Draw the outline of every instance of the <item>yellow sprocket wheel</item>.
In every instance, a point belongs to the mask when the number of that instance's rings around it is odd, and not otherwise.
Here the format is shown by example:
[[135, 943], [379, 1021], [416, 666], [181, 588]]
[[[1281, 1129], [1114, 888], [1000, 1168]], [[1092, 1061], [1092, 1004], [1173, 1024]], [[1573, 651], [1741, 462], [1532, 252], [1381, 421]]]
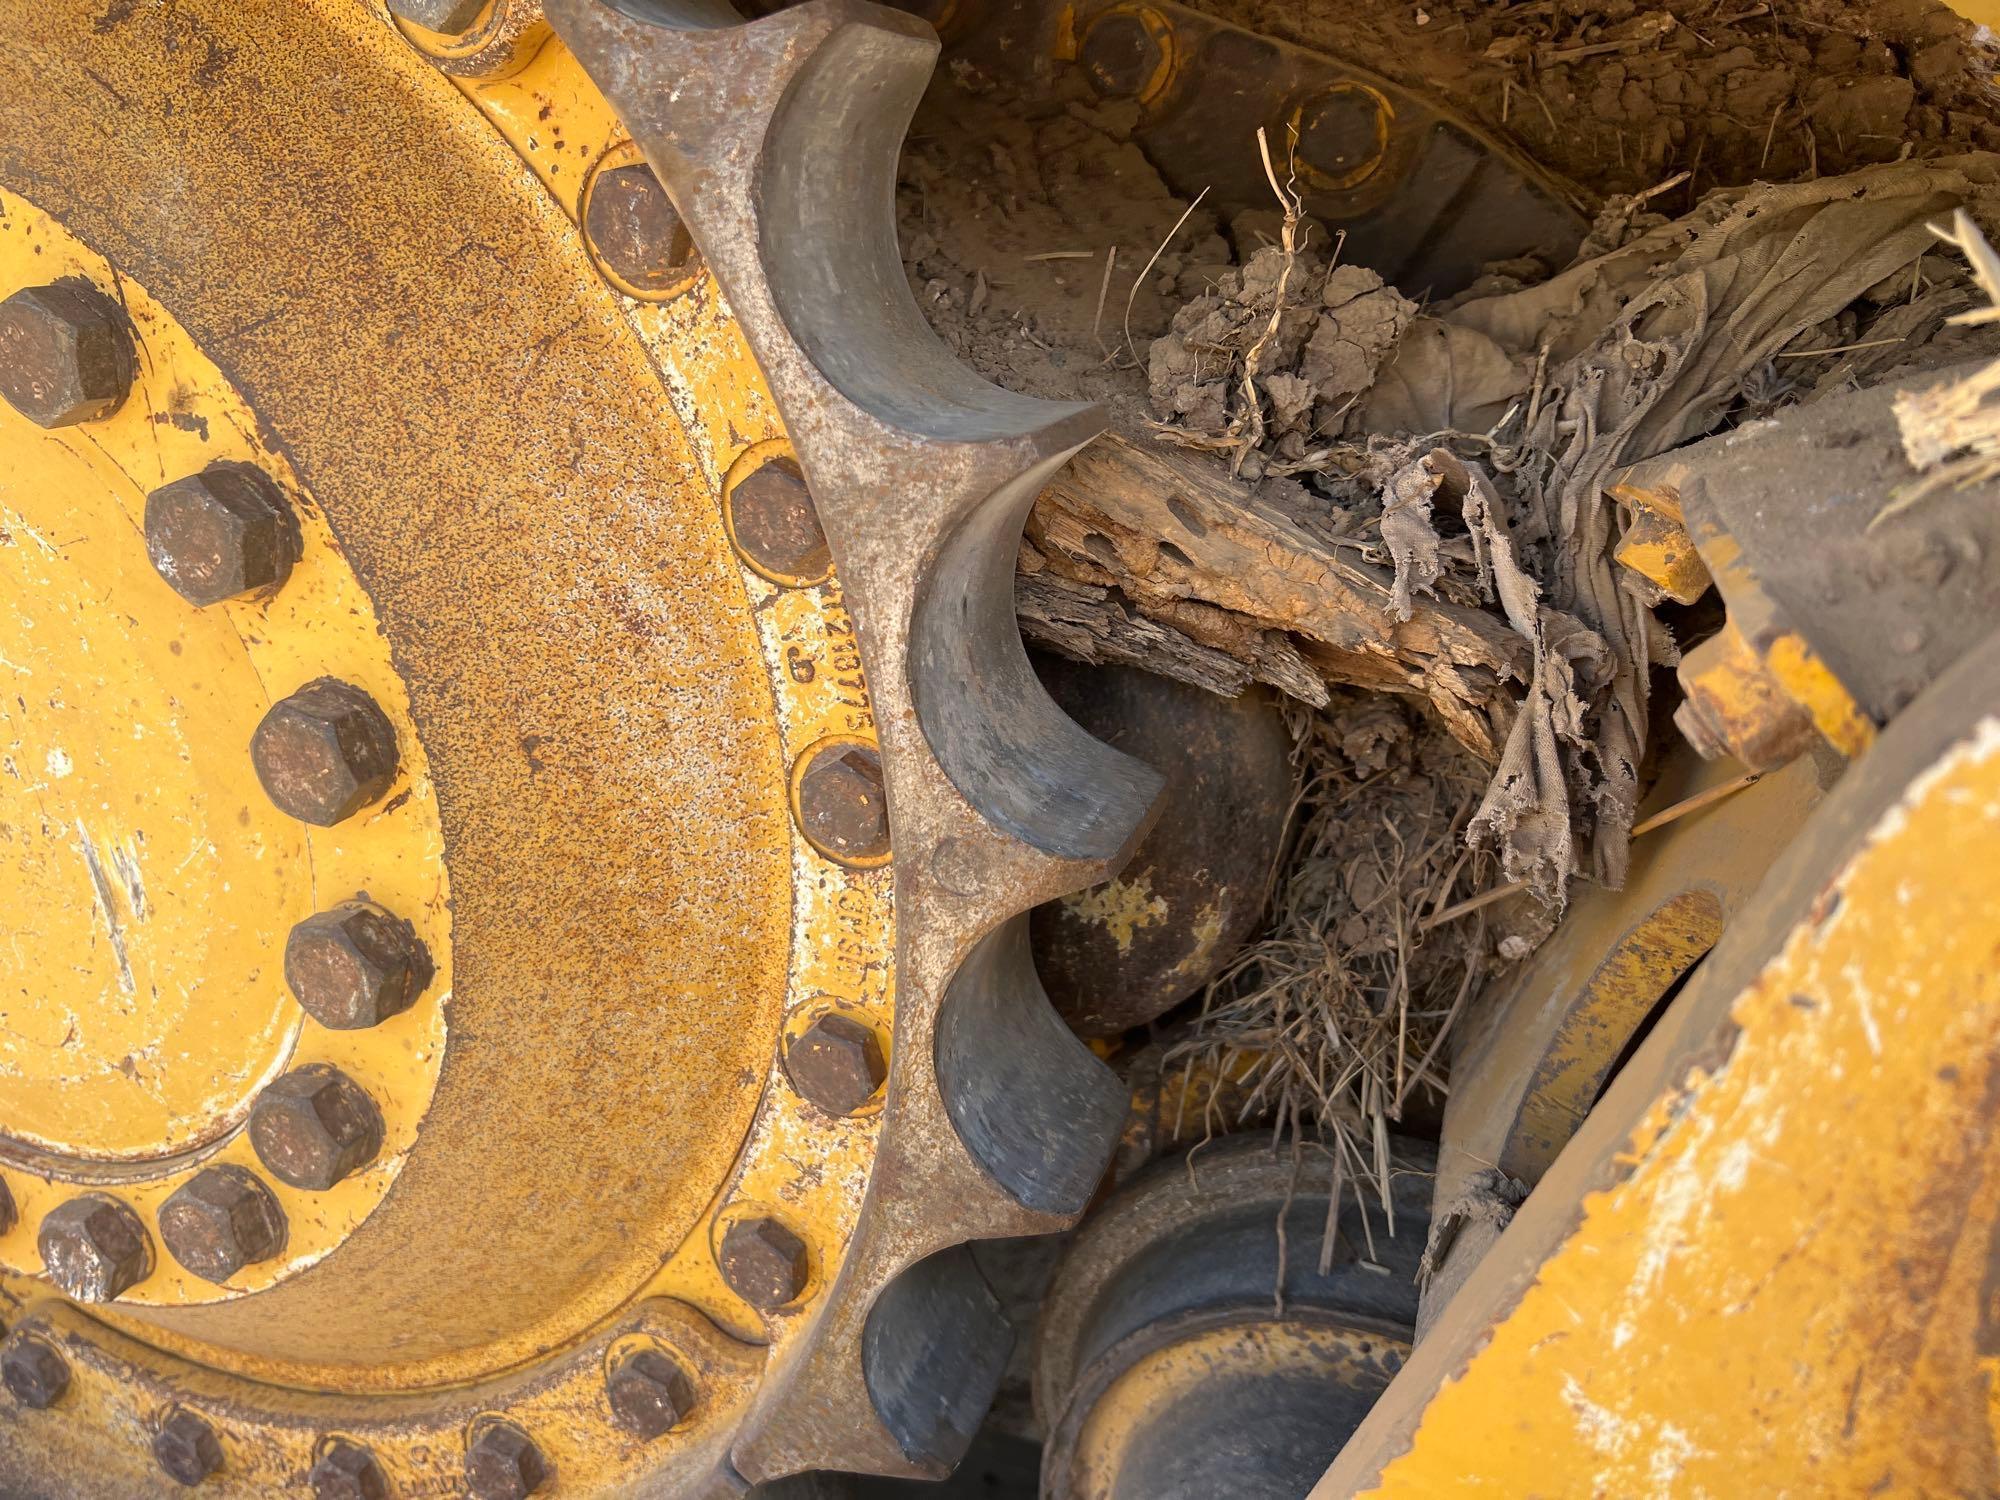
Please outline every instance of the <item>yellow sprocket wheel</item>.
[[[11, 19], [0, 53], [0, 871], [0, 1493], [57, 1495], [718, 1494], [810, 1469], [941, 1475], [961, 1454], [1005, 1361], [1007, 1328], [962, 1248], [971, 1239], [1059, 1230], [1081, 1214], [1123, 1116], [1122, 1090], [1049, 1010], [1027, 959], [1023, 912], [1111, 872], [1142, 829], [1156, 779], [1064, 720], [1033, 682], [1011, 616], [1013, 545], [1037, 482], [1096, 430], [1091, 412], [1009, 397], [956, 367], [924, 329], [896, 264], [890, 199], [896, 147], [936, 47], [919, 21], [834, 0], [692, 37], [593, 6], [483, 5], [433, 31], [354, 0], [53, 3]], [[658, 86], [708, 111], [662, 121], [647, 102]]]

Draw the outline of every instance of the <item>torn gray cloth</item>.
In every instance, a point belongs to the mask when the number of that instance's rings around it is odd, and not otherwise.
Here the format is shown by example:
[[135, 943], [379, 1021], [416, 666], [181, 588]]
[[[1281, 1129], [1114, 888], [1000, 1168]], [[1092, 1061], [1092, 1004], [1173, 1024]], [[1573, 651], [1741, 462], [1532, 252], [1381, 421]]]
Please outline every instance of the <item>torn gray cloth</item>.
[[[1436, 319], [1418, 319], [1369, 397], [1363, 421], [1372, 433], [1489, 432], [1491, 463], [1519, 499], [1508, 538], [1524, 576], [1542, 582], [1533, 616], [1501, 599], [1511, 623], [1535, 644], [1536, 662], [1522, 717], [1550, 722], [1516, 729], [1475, 828], [1500, 849], [1507, 874], [1559, 901], [1562, 869], [1576, 869], [1574, 823], [1587, 822], [1590, 873], [1605, 886], [1622, 885], [1648, 716], [1647, 662], [1654, 656], [1651, 612], [1616, 581], [1616, 509], [1603, 493], [1618, 469], [1707, 433], [1728, 410], [1749, 374], [1803, 332], [1834, 317], [1886, 278], [1903, 272], [1936, 244], [1927, 226], [1962, 206], [1983, 223], [2000, 219], [2000, 156], [1984, 153], [1935, 161], [1890, 163], [1837, 178], [1713, 194], [1693, 213], [1534, 288], [1469, 302]], [[1468, 508], [1498, 518], [1499, 505], [1470, 483]], [[1580, 693], [1580, 714], [1564, 694]]]

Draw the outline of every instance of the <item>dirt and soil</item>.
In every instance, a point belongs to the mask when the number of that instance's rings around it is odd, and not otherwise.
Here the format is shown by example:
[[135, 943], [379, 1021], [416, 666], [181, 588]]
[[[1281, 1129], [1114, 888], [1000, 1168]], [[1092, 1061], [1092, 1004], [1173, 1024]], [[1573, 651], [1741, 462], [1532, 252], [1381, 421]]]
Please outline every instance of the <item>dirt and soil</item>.
[[[1295, 0], [1204, 0], [1212, 15], [1329, 53], [1430, 95], [1568, 182], [1595, 223], [1571, 266], [1497, 263], [1464, 294], [1427, 305], [1339, 257], [1332, 234], [1291, 214], [1281, 147], [1268, 207], [1223, 220], [1175, 196], [1133, 140], [1136, 107], [1102, 102], [1073, 71], [1027, 98], [963, 65], [943, 69], [906, 148], [899, 209], [912, 286], [940, 335], [991, 380], [1031, 394], [1104, 403], [1125, 446], [1094, 449], [1094, 482], [1054, 486], [1030, 526], [1023, 599], [1064, 582], [1069, 641], [1215, 684], [1260, 677], [1321, 708], [1300, 739], [1323, 787], [1267, 936], [1209, 996], [1201, 1042], [1267, 1048], [1271, 1101], [1372, 1132], [1392, 1110], [1375, 1059], [1411, 1060], [1407, 1035], [1379, 1050], [1383, 1017], [1418, 1014], [1430, 1045], [1450, 1027], [1456, 985], [1526, 953], [1577, 877], [1618, 884], [1655, 724], [1649, 693], [1679, 647], [1651, 597], [1609, 562], [1622, 519], [1603, 491], [1617, 468], [1701, 436], [1867, 380], [1994, 352], [1993, 332], [1947, 323], [1983, 301], [1961, 255], [1931, 239], [1928, 224], [1962, 205], [1990, 231], [2000, 225], [2000, 154], [1994, 40], [1928, 0], [1667, 0], [1295, 4]], [[1193, 529], [1179, 511], [1127, 539], [1090, 499], [1139, 485], [1147, 447], [1209, 465]], [[1383, 707], [1340, 690], [1347, 682], [1429, 700], [1392, 748], [1387, 780], [1327, 771], [1355, 723]], [[1503, 880], [1539, 892], [1428, 936], [1425, 918]], [[1223, 531], [1244, 565], [1287, 580], [1282, 602], [1221, 578], [1227, 557], [1198, 547]], [[1299, 581], [1362, 600], [1315, 627]], [[1231, 485], [1252, 528], [1217, 527]], [[1454, 630], [1473, 645], [1443, 656], [1427, 646]], [[1383, 888], [1356, 896], [1348, 877], [1365, 869]]]

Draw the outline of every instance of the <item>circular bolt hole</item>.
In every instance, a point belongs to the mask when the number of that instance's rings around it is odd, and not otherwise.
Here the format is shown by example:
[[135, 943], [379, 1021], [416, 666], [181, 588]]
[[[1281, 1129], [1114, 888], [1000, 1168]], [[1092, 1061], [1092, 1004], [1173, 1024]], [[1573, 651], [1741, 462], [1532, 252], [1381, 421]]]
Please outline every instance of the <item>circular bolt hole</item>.
[[282, 1250], [287, 1234], [286, 1218], [274, 1195], [251, 1171], [233, 1164], [207, 1167], [168, 1197], [158, 1213], [162, 1242], [175, 1261], [203, 1280], [222, 1285], [246, 1264], [268, 1260]]
[[386, 716], [364, 691], [335, 679], [322, 677], [272, 707], [254, 732], [251, 749], [256, 772], [271, 802], [288, 815], [315, 826], [331, 827], [383, 798], [399, 769], [395, 733]]
[[0, 302], [0, 396], [21, 415], [47, 429], [59, 428], [109, 416], [124, 402], [134, 378], [135, 362], [130, 329], [118, 304], [85, 281], [75, 280], [24, 289]]
[[103, 1194], [86, 1194], [59, 1205], [44, 1217], [38, 1236], [38, 1247], [44, 1263], [44, 1274], [72, 1299], [88, 1303], [108, 1303], [146, 1278], [152, 1270], [152, 1252], [149, 1235], [138, 1215], [123, 1202]]

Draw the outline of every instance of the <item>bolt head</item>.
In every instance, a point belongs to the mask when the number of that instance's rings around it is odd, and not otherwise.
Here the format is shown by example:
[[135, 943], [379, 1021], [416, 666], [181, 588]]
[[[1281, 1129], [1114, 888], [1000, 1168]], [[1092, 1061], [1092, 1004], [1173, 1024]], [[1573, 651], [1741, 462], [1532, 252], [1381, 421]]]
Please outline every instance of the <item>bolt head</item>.
[[308, 1480], [315, 1500], [387, 1500], [389, 1489], [387, 1479], [380, 1465], [368, 1449], [346, 1439], [336, 1439], [327, 1445], [309, 1471]]
[[223, 1453], [219, 1440], [210, 1424], [198, 1415], [183, 1408], [175, 1408], [158, 1427], [152, 1446], [156, 1460], [167, 1475], [181, 1486], [194, 1487], [220, 1469], [223, 1463]]
[[482, 1425], [468, 1445], [466, 1467], [468, 1487], [474, 1500], [524, 1500], [542, 1487], [548, 1477], [547, 1465], [539, 1449], [526, 1433], [510, 1423], [495, 1420]]
[[810, 1268], [805, 1242], [773, 1218], [761, 1217], [738, 1221], [724, 1234], [718, 1258], [726, 1284], [754, 1307], [769, 1311], [795, 1301], [805, 1289]]
[[4, 1180], [0, 1180], [0, 1235], [10, 1231], [18, 1221], [18, 1208], [10, 1190]]
[[799, 779], [798, 796], [801, 827], [807, 838], [819, 851], [841, 863], [863, 863], [880, 859], [890, 851], [890, 830], [880, 755], [870, 746], [838, 743], [816, 751]]
[[16, 1335], [0, 1351], [0, 1382], [19, 1403], [33, 1410], [47, 1410], [60, 1400], [71, 1382], [68, 1363], [50, 1344], [34, 1336]]
[[647, 1349], [625, 1356], [607, 1375], [607, 1396], [615, 1416], [623, 1424], [646, 1440], [660, 1437], [686, 1420], [694, 1407], [694, 1388], [689, 1375], [671, 1358], [662, 1351]]
[[600, 170], [592, 179], [585, 208], [585, 234], [603, 265], [632, 291], [643, 294], [667, 292], [687, 280], [699, 266], [700, 256], [668, 192], [648, 165], [636, 163]]
[[44, 1264], [44, 1274], [72, 1299], [89, 1303], [110, 1302], [147, 1277], [152, 1270], [152, 1252], [148, 1232], [136, 1213], [121, 1201], [103, 1194], [85, 1194], [60, 1205], [45, 1216], [38, 1235], [38, 1245]]
[[353, 900], [311, 917], [294, 927], [288, 938], [284, 963], [286, 982], [302, 1007], [323, 1025], [333, 1029], [361, 1029], [373, 1026], [409, 1008], [432, 979], [435, 967], [411, 923], [366, 900]]
[[332, 827], [382, 798], [396, 777], [398, 760], [394, 728], [373, 699], [356, 687], [329, 677], [313, 681], [273, 707], [260, 723], [252, 739], [252, 759], [265, 792], [281, 811], [313, 826]]
[[348, 1076], [328, 1064], [311, 1064], [280, 1077], [265, 1089], [252, 1109], [249, 1130], [252, 1146], [263, 1165], [283, 1182], [306, 1190], [325, 1191], [372, 1161], [382, 1146], [384, 1127], [379, 1111], [366, 1092]]
[[831, 1013], [818, 1019], [790, 1043], [786, 1056], [786, 1069], [797, 1092], [819, 1107], [834, 1115], [849, 1115], [866, 1105], [887, 1080], [887, 1065], [874, 1031], [847, 1017]]
[[730, 529], [739, 551], [759, 570], [786, 581], [811, 581], [824, 576], [831, 565], [829, 546], [807, 484], [797, 463], [789, 458], [777, 458], [761, 466], [734, 485], [729, 496]]
[[252, 1172], [232, 1164], [205, 1168], [167, 1199], [159, 1211], [160, 1233], [167, 1250], [180, 1265], [205, 1280], [222, 1285], [246, 1264], [268, 1260], [282, 1249], [288, 1232], [285, 1217], [274, 1195]]
[[84, 281], [65, 282], [24, 289], [0, 302], [0, 396], [19, 413], [44, 428], [57, 428], [107, 417], [123, 403], [135, 375], [130, 328], [117, 304]]
[[1356, 87], [1338, 87], [1308, 102], [1301, 111], [1296, 149], [1299, 159], [1331, 178], [1346, 179], [1369, 168], [1380, 154], [1381, 105], [1369, 91]]
[[302, 551], [297, 521], [278, 486], [256, 468], [243, 464], [221, 463], [153, 490], [146, 499], [144, 526], [149, 558], [158, 574], [186, 600], [198, 607], [284, 585]]
[[388, 9], [396, 17], [433, 32], [455, 37], [470, 31], [486, 4], [486, 0], [388, 0]]
[[1140, 94], [1165, 60], [1159, 40], [1138, 16], [1120, 12], [1106, 17], [1089, 27], [1077, 54], [1090, 83], [1103, 96], [1128, 97]]

